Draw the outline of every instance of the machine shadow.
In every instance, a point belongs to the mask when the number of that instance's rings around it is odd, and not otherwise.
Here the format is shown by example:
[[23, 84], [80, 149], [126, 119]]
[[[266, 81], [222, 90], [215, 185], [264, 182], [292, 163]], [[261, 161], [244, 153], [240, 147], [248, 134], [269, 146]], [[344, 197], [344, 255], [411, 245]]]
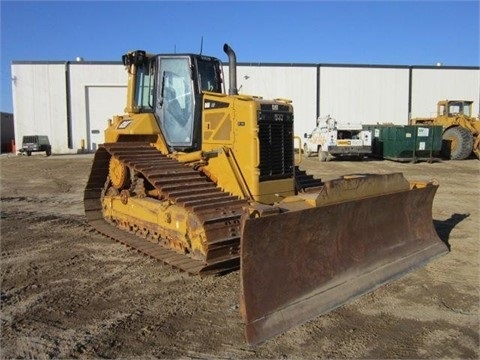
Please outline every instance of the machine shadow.
[[455, 226], [465, 219], [471, 215], [469, 214], [463, 214], [453, 213], [450, 218], [443, 221], [437, 220], [433, 220], [434, 226], [440, 238], [447, 246], [449, 251], [451, 247], [448, 241], [451, 232]]

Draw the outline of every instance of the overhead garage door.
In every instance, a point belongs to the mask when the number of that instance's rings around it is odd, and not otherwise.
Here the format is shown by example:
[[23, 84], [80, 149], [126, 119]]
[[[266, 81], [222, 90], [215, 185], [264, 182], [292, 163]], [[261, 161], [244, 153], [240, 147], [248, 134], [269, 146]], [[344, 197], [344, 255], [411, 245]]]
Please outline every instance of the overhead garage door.
[[104, 130], [106, 129], [108, 122], [114, 115], [119, 115], [124, 113], [125, 103], [127, 90], [125, 86], [110, 86], [86, 86], [86, 98], [87, 132], [86, 136], [87, 140], [88, 150], [93, 151], [97, 150], [98, 144], [104, 143]]

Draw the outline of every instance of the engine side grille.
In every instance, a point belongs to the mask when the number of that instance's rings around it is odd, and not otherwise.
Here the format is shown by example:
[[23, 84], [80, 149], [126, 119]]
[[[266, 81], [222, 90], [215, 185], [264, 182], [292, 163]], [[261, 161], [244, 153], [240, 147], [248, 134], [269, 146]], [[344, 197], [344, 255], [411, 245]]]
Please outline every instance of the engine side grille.
[[293, 137], [293, 114], [287, 107], [282, 106], [274, 110], [270, 104], [270, 108], [262, 107], [258, 114], [259, 135], [260, 147], [260, 182], [265, 181], [289, 178], [293, 178], [294, 174], [294, 160]]

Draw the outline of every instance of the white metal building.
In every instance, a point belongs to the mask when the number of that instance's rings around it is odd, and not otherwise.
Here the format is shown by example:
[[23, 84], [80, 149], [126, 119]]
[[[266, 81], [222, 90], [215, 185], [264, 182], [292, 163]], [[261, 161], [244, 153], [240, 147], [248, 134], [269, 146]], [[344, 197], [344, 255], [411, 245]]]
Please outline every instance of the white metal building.
[[[237, 83], [241, 93], [271, 98], [287, 98], [293, 101], [295, 112], [295, 134], [301, 136], [314, 128], [317, 117], [329, 115], [342, 122], [360, 122], [364, 124], [389, 123], [404, 125], [408, 124], [409, 117], [425, 117], [435, 114], [437, 101], [443, 99], [465, 99], [474, 101], [474, 113], [478, 113], [480, 97], [480, 67], [445, 67], [372, 65], [239, 63], [237, 71]], [[95, 150], [98, 144], [103, 142], [103, 132], [111, 115], [124, 113], [127, 75], [121, 62], [36, 62], [14, 61], [12, 65], [12, 87], [15, 127], [15, 140], [18, 148], [24, 135], [49, 135], [53, 153], [72, 153]], [[226, 89], [228, 89], [228, 66], [224, 66]]]
[[85, 150], [95, 150], [98, 144], [103, 142], [103, 131], [106, 127], [108, 119], [115, 114], [120, 114], [124, 112], [126, 93], [127, 75], [121, 63], [105, 62], [13, 62], [12, 67], [12, 90], [15, 126], [15, 139], [18, 149], [24, 135], [48, 135], [51, 144], [53, 153], [74, 153]]

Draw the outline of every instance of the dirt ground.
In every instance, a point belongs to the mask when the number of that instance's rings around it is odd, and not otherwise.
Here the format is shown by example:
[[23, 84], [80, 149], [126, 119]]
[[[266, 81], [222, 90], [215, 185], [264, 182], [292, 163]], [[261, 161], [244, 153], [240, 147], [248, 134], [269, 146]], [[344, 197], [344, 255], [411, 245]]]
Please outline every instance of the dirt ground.
[[192, 359], [241, 358], [284, 358], [299, 359], [324, 358], [480, 358], [479, 286], [479, 263], [480, 161], [474, 160], [406, 164], [389, 161], [335, 161], [320, 163], [315, 157], [304, 160], [300, 166], [317, 177], [327, 180], [343, 174], [401, 172], [410, 180], [439, 180], [440, 186], [434, 202], [433, 214], [435, 227], [441, 238], [451, 246], [451, 252], [421, 269], [333, 311], [255, 347], [245, 344], [239, 308], [239, 273], [235, 272], [221, 277], [191, 277], [133, 251], [91, 230], [84, 217], [82, 198], [93, 155], [50, 156], [38, 155], [30, 156], [1, 155], [1, 358], [175, 358]]

